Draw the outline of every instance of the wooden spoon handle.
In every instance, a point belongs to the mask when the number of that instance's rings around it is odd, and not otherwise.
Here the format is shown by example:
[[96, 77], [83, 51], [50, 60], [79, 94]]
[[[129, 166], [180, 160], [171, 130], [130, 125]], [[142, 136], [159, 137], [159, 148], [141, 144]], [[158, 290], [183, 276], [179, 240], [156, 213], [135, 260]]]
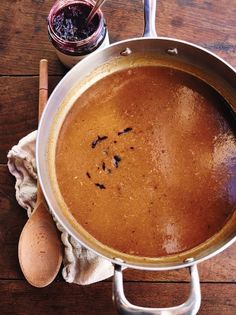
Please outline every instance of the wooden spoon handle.
[[[40, 120], [42, 114], [44, 109], [47, 102], [48, 96], [48, 62], [46, 59], [42, 59], [41, 61], [40, 59], [39, 72], [39, 94], [38, 113], [38, 120]], [[38, 180], [37, 183], [37, 206], [42, 200], [43, 202], [44, 198], [40, 185]]]
[[95, 15], [98, 9], [103, 5], [106, 0], [97, 0], [97, 1], [94, 6], [90, 13], [89, 14], [87, 18], [87, 24], [91, 24], [90, 23]]
[[39, 72], [39, 98], [38, 115], [39, 121], [47, 101], [48, 97], [48, 62], [46, 59], [42, 59], [41, 61], [40, 59]]

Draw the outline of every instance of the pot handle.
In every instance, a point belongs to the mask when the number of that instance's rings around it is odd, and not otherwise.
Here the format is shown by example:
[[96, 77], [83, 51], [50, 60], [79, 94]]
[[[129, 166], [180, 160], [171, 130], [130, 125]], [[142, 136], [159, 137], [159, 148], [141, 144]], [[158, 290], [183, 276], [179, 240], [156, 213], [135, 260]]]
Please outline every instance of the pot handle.
[[186, 302], [180, 305], [174, 307], [164, 308], [150, 308], [137, 306], [130, 303], [126, 298], [124, 294], [123, 283], [122, 267], [116, 264], [114, 267], [113, 290], [113, 300], [115, 304], [119, 314], [124, 315], [134, 315], [132, 314], [141, 315], [196, 315], [200, 307], [201, 301], [201, 295], [199, 277], [196, 263], [189, 268], [191, 279], [191, 289], [190, 294]]
[[156, 0], [144, 0], [144, 32], [143, 37], [157, 37], [156, 29], [155, 25], [156, 9]]

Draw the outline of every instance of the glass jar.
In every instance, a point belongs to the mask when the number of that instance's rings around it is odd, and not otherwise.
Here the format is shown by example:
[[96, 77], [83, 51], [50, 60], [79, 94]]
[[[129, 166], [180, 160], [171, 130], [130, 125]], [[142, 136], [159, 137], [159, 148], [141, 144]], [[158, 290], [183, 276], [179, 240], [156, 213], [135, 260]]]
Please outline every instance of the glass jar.
[[[99, 9], [88, 28], [85, 22], [87, 17], [95, 3], [91, 0], [57, 0], [51, 9], [48, 16], [48, 33], [51, 41], [56, 50], [57, 55], [60, 60], [66, 67], [71, 68], [80, 60], [92, 52], [109, 45], [109, 40], [107, 28], [103, 14]], [[77, 24], [81, 22], [81, 25]]]

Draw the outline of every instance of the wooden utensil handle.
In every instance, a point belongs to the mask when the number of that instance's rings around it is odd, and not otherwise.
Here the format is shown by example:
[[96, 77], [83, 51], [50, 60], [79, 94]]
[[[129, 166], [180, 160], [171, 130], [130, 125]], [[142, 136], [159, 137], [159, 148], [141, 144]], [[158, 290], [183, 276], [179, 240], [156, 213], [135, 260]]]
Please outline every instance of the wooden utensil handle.
[[39, 96], [38, 113], [38, 117], [40, 121], [41, 116], [47, 101], [48, 97], [48, 62], [46, 59], [42, 59], [41, 61], [40, 59], [39, 74]]
[[[40, 119], [44, 109], [47, 102], [48, 96], [48, 62], [46, 59], [42, 59], [41, 61], [40, 59], [39, 72], [39, 94], [38, 113], [38, 119], [40, 122]], [[38, 180], [37, 185], [37, 204], [38, 204], [44, 199], [42, 191]]]

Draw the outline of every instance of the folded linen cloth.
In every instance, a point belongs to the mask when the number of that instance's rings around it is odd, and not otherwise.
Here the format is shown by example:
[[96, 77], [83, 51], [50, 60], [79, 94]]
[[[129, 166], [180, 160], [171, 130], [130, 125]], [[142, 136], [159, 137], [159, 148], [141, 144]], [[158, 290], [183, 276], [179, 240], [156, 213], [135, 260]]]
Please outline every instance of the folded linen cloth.
[[[61, 233], [61, 239], [64, 246], [64, 254], [63, 261], [64, 267], [62, 271], [63, 278], [68, 282], [83, 285], [94, 283], [105, 279], [113, 275], [113, 266], [109, 261], [98, 256], [79, 244], [73, 237], [69, 235], [57, 221], [54, 217], [57, 227]], [[18, 202], [27, 212], [28, 217], [31, 215], [36, 202], [37, 186], [37, 173], [35, 157], [35, 144], [37, 131], [35, 131], [20, 140], [18, 144], [12, 147], [8, 154], [8, 167], [11, 174], [15, 176], [16, 180], [15, 188], [16, 190], [16, 198]]]

